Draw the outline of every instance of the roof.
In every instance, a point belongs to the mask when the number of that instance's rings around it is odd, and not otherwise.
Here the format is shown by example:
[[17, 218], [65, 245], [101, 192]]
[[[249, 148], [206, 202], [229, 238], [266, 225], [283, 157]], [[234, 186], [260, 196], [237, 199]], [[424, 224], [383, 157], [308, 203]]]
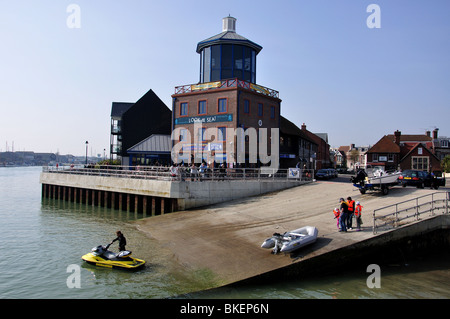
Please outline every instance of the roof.
[[402, 161], [404, 160], [413, 153], [413, 151], [419, 147], [421, 147], [429, 154], [439, 160], [436, 155], [432, 153], [432, 152], [429, 148], [422, 144], [422, 143], [419, 142], [414, 145], [414, 146], [407, 150], [409, 151], [403, 156], [402, 157], [400, 161]]
[[296, 125], [281, 115], [280, 116], [280, 131], [282, 134], [298, 136], [305, 140], [306, 140], [315, 144], [318, 144], [306, 134]]
[[116, 118], [121, 118], [123, 113], [125, 113], [130, 107], [134, 105], [134, 103], [124, 102], [112, 102], [111, 115], [111, 117]]
[[369, 153], [400, 153], [401, 150], [399, 145], [398, 145], [387, 135], [385, 135], [374, 145], [366, 152]]
[[172, 143], [171, 136], [169, 135], [153, 134], [147, 138], [132, 147], [127, 150], [128, 153], [151, 153], [156, 154], [167, 153], [171, 153]]
[[255, 43], [240, 35], [233, 31], [225, 31], [206, 39], [198, 43], [196, 51], [199, 53], [206, 47], [211, 46], [217, 44], [241, 44], [253, 48], [257, 54], [262, 50], [262, 46]]
[[[432, 137], [422, 134], [417, 135], [411, 134], [401, 134], [400, 137], [400, 142], [430, 142], [433, 140]], [[395, 140], [395, 136], [394, 134], [390, 134], [386, 136], [389, 138], [393, 141]]]

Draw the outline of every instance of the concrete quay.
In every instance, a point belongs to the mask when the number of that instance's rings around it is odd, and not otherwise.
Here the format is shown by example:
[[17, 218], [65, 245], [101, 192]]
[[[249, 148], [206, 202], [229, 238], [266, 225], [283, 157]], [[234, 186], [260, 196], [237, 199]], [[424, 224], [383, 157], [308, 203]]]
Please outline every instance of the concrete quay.
[[54, 172], [41, 172], [40, 182], [43, 186], [42, 191], [43, 197], [67, 200], [125, 210], [147, 214], [152, 216], [199, 207], [272, 192], [304, 184], [311, 181], [284, 178], [278, 179], [233, 179], [198, 181], [186, 181], [166, 179], [145, 178], [138, 174], [124, 177], [98, 174], [93, 175], [88, 172], [78, 174], [74, 171], [68, 170]]
[[[197, 209], [144, 219], [137, 222], [137, 228], [159, 242], [165, 248], [171, 250], [176, 260], [188, 270], [204, 269], [214, 274], [218, 286], [242, 282], [262, 280], [277, 280], [282, 277], [297, 276], [310, 272], [325, 270], [352, 260], [362, 253], [371, 254], [373, 262], [377, 262], [377, 248], [395, 241], [425, 235], [436, 230], [444, 231], [446, 244], [450, 243], [449, 231], [450, 215], [439, 213], [434, 216], [423, 214], [420, 222], [413, 222], [390, 231], [379, 231], [375, 236], [372, 231], [372, 214], [375, 209], [436, 192], [435, 190], [425, 189], [394, 187], [386, 197], [376, 193], [360, 194], [358, 190], [349, 183], [347, 178], [340, 178], [334, 181], [321, 181], [259, 196], [250, 197]], [[316, 226], [320, 232], [316, 243], [302, 249], [295, 255], [271, 254], [271, 250], [260, 248], [261, 243], [275, 232], [281, 233], [307, 225]], [[360, 201], [363, 206], [363, 230], [359, 232], [352, 230], [346, 233], [339, 232], [332, 211], [338, 204], [339, 198], [350, 196], [356, 201]]]

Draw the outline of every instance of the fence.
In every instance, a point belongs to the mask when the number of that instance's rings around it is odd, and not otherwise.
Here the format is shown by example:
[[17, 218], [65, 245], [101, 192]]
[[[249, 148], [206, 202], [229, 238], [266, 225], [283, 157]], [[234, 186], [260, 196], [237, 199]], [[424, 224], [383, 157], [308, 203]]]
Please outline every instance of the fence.
[[314, 174], [314, 170], [298, 169], [271, 169], [267, 167], [261, 168], [207, 168], [203, 169], [199, 167], [193, 170], [189, 168], [185, 167], [139, 166], [105, 166], [85, 167], [81, 165], [77, 166], [58, 166], [60, 167], [49, 166], [43, 167], [43, 172], [51, 173], [84, 175], [112, 177], [127, 178], [150, 179], [172, 181], [209, 181], [232, 180], [254, 180], [277, 181], [283, 180], [296, 181], [312, 181]]
[[376, 234], [378, 229], [384, 229], [396, 228], [410, 222], [420, 220], [423, 215], [428, 213], [428, 216], [433, 216], [437, 213], [442, 213], [449, 214], [449, 208], [450, 192], [436, 192], [434, 193], [422, 196], [409, 200], [377, 209], [373, 213], [373, 233]]

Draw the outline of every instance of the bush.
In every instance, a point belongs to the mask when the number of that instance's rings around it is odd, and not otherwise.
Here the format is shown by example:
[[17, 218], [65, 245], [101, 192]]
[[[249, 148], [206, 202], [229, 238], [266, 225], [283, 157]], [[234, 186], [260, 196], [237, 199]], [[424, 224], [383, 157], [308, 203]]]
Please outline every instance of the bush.
[[441, 167], [443, 172], [448, 173], [450, 173], [450, 155], [447, 155], [441, 162]]

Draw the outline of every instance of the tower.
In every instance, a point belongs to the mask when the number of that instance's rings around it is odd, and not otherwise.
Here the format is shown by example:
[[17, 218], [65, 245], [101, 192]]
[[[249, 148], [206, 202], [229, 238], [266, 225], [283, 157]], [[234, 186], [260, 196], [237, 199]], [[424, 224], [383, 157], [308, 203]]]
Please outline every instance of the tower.
[[236, 18], [230, 16], [223, 18], [222, 32], [212, 37], [206, 39], [198, 43], [196, 52], [200, 54], [200, 83], [212, 82], [226, 79], [235, 78], [252, 83], [256, 83], [256, 56], [262, 50], [261, 46], [236, 33]]
[[[261, 142], [267, 136], [267, 151], [271, 148], [271, 130], [280, 128], [280, 112], [281, 102], [278, 91], [256, 84], [256, 56], [262, 50], [261, 46], [236, 33], [236, 21], [234, 17], [229, 16], [222, 19], [222, 32], [198, 43], [196, 52], [200, 54], [200, 83], [179, 86], [175, 87], [175, 92], [172, 96], [172, 136], [173, 147], [183, 151], [176, 154], [178, 161], [198, 163], [205, 160], [208, 164], [225, 163], [229, 165], [255, 165], [259, 167], [263, 161], [257, 163], [248, 148], [260, 142], [260, 133], [268, 131], [267, 135], [261, 134]], [[237, 130], [246, 132], [247, 136], [237, 136]], [[274, 136], [273, 140], [278, 142], [279, 138]]]

